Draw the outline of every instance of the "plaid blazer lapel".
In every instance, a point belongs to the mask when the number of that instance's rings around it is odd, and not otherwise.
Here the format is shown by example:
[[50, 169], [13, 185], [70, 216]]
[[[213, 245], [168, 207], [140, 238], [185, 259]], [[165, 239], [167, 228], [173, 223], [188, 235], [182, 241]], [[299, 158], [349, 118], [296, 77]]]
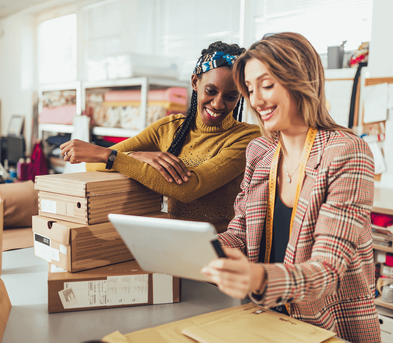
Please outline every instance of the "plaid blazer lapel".
[[318, 130], [310, 155], [306, 165], [302, 189], [299, 197], [298, 204], [291, 234], [287, 248], [285, 258], [285, 262], [291, 264], [295, 262], [296, 249], [298, 245], [299, 236], [302, 228], [305, 215], [311, 198], [313, 193], [313, 190], [322, 156], [324, 148], [329, 138], [330, 132]]
[[264, 156], [257, 164], [253, 173], [252, 179], [249, 190], [249, 196], [247, 204], [247, 241], [248, 257], [251, 262], [258, 262], [260, 246], [265, 223], [265, 215], [267, 211], [269, 191], [269, 183], [270, 167], [277, 144], [275, 144], [270, 146], [268, 151], [264, 155]]

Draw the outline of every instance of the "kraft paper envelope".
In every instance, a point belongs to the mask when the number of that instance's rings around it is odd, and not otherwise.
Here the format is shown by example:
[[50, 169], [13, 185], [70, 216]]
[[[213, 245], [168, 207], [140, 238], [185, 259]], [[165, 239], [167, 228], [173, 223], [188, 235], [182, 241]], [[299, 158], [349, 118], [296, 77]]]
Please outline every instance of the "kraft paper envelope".
[[334, 333], [281, 314], [252, 305], [245, 308], [223, 314], [218, 318], [202, 325], [195, 325], [185, 328], [182, 333], [198, 342], [205, 343], [217, 343], [238, 342], [242, 341], [249, 342], [261, 342], [266, 343], [287, 342], [310, 343], [320, 343], [336, 335]]
[[[110, 343], [123, 343], [127, 342], [132, 343], [156, 342], [179, 343], [195, 343], [196, 341], [181, 332], [186, 329], [190, 333], [196, 327], [199, 331], [200, 326], [205, 333], [204, 327], [214, 330], [215, 325], [218, 325], [216, 331], [217, 335], [222, 341], [214, 340], [208, 342], [251, 342], [255, 341], [260, 342], [265, 342], [264, 338], [268, 339], [274, 337], [273, 342], [306, 342], [329, 343], [344, 342], [341, 340], [333, 337], [334, 333], [330, 332], [296, 320], [292, 318], [279, 315], [271, 311], [267, 311], [257, 305], [251, 304], [247, 304], [194, 317], [159, 326], [130, 333], [123, 335], [117, 331], [103, 338], [103, 341]], [[272, 324], [264, 324], [266, 318], [270, 318], [273, 317], [277, 322], [275, 326], [276, 330], [272, 334], [270, 329], [269, 337], [265, 330], [265, 327]], [[283, 340], [279, 340], [278, 335], [283, 334], [283, 327], [290, 327], [290, 331], [294, 331], [298, 332], [299, 341], [293, 340], [293, 335], [286, 332], [290, 336], [283, 336]], [[305, 340], [304, 335], [312, 331], [300, 333], [301, 329], [306, 329], [311, 330], [310, 327], [317, 333], [315, 339]], [[236, 316], [244, 317], [243, 312], [246, 312], [246, 316], [254, 316], [258, 320], [257, 324], [252, 317], [251, 322], [243, 320], [241, 324], [237, 322]], [[227, 330], [235, 331], [237, 336], [231, 336], [228, 341]], [[259, 333], [258, 337], [247, 335], [251, 331]], [[227, 318], [235, 319], [237, 324], [226, 322]], [[253, 314], [251, 313], [260, 310], [265, 311], [260, 314]], [[289, 322], [278, 319], [282, 317]], [[296, 325], [296, 329], [292, 328]]]

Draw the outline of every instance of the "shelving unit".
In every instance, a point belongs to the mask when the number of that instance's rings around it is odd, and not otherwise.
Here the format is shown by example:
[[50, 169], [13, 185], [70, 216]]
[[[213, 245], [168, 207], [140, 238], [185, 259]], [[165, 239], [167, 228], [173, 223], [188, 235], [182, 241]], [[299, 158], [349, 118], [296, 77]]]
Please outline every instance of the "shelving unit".
[[[115, 89], [140, 88], [141, 92], [141, 100], [140, 111], [145, 114], [145, 120], [144, 127], [146, 127], [146, 119], [148, 95], [149, 88], [159, 88], [180, 87], [189, 89], [190, 85], [188, 81], [182, 81], [168, 78], [150, 77], [135, 77], [132, 78], [86, 82], [82, 82], [82, 90], [81, 94], [82, 110], [85, 110], [86, 98], [86, 92], [96, 89]], [[96, 127], [98, 126], [92, 128], [92, 134], [98, 136], [103, 135], [119, 137], [130, 137], [134, 136], [140, 132], [140, 130], [133, 130], [120, 128], [102, 127]]]
[[[393, 189], [389, 189], [375, 188], [374, 197], [374, 202], [372, 212], [393, 215]], [[375, 299], [375, 304], [382, 307], [389, 309], [393, 311], [393, 303], [388, 303], [381, 300], [381, 296]], [[384, 252], [393, 253], [393, 247], [388, 247], [376, 244], [373, 245], [374, 250], [382, 251]]]
[[[54, 156], [49, 157], [50, 148], [48, 144], [45, 143], [45, 137], [48, 135], [54, 135], [60, 133], [72, 133], [74, 130], [74, 126], [70, 124], [41, 123], [40, 123], [38, 125], [38, 138], [43, 141], [43, 146], [44, 152], [48, 159], [49, 167], [53, 172], [58, 173], [62, 173], [64, 169], [64, 162], [62, 158]], [[40, 85], [38, 93], [39, 102], [38, 103], [38, 113], [42, 113], [43, 105], [43, 96], [45, 92], [62, 91], [75, 91], [75, 105], [76, 110], [75, 115], [81, 115], [81, 81], [75, 81], [73, 82], [69, 82], [48, 84], [44, 84]]]
[[[73, 82], [58, 83], [50, 84], [46, 84], [40, 85], [38, 93], [39, 102], [38, 103], [38, 113], [42, 113], [42, 100], [44, 91], [45, 92], [55, 91], [76, 90], [76, 115], [81, 115], [81, 81], [75, 81]], [[43, 139], [43, 132], [54, 132], [73, 133], [73, 125], [54, 124], [48, 123], [38, 123], [38, 133], [39, 139]]]
[[[76, 115], [81, 115], [86, 106], [86, 92], [91, 91], [95, 89], [99, 90], [120, 89], [141, 89], [141, 94], [140, 113], [144, 113], [144, 127], [146, 127], [146, 118], [148, 98], [148, 93], [150, 89], [154, 89], [174, 87], [180, 87], [189, 89], [190, 85], [189, 81], [180, 81], [175, 79], [155, 77], [134, 77], [132, 78], [118, 79], [89, 82], [76, 81], [63, 83], [45, 84], [41, 85], [38, 92], [39, 102], [38, 112], [42, 113], [42, 101], [44, 92], [74, 90], [76, 93]], [[136, 130], [113, 127], [102, 127], [96, 126], [91, 128], [91, 134], [97, 136], [132, 137], [138, 134], [142, 130]], [[46, 123], [38, 123], [38, 133], [39, 139], [43, 139], [46, 133], [73, 133], [74, 129], [73, 125], [56, 124]]]

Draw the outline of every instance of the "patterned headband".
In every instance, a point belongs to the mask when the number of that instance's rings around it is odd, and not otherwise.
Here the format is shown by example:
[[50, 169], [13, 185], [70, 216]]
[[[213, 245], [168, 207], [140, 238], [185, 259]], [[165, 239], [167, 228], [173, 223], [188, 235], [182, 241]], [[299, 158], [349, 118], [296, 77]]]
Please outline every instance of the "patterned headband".
[[233, 65], [233, 64], [238, 57], [239, 56], [236, 56], [230, 55], [224, 52], [218, 51], [211, 54], [208, 54], [203, 56], [199, 59], [193, 72], [194, 74], [199, 75], [203, 73], [222, 66], [229, 66]]

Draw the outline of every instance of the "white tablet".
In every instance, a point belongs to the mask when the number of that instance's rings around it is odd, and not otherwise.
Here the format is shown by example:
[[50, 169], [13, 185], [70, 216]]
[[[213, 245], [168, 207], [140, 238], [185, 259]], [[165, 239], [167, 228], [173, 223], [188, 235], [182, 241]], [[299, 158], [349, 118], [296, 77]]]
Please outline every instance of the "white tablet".
[[136, 259], [143, 270], [150, 272], [157, 272], [190, 279], [201, 280], [207, 280], [201, 273], [201, 269], [214, 259], [225, 256], [216, 237], [216, 231], [213, 225], [209, 223], [137, 216], [113, 214], [109, 214], [108, 217]]

